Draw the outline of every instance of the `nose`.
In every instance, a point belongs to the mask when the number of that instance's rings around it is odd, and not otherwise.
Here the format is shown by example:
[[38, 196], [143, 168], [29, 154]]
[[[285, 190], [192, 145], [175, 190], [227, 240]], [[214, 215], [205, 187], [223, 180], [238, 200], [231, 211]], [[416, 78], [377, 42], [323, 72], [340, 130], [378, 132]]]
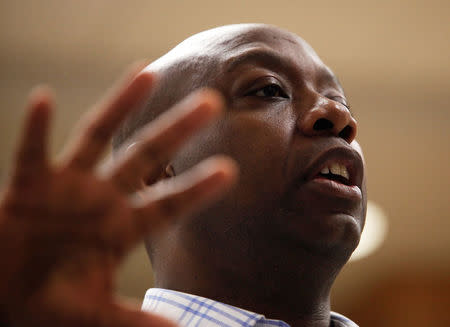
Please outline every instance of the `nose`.
[[343, 105], [335, 101], [329, 99], [321, 98], [312, 109], [309, 110], [298, 122], [298, 127], [303, 134], [307, 136], [312, 136], [329, 135], [339, 137], [350, 143], [355, 139], [357, 131], [357, 123], [350, 113], [349, 109]]

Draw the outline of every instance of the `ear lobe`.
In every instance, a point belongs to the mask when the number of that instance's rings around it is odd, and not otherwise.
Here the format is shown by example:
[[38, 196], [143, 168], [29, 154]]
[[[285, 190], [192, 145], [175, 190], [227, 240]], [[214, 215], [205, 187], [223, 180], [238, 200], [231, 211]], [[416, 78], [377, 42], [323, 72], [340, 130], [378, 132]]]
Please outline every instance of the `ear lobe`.
[[173, 167], [171, 164], [168, 164], [165, 169], [165, 173], [166, 177], [174, 177], [176, 175]]
[[162, 180], [170, 178], [176, 176], [175, 172], [172, 165], [170, 164], [169, 164], [164, 168], [166, 169], [161, 169], [160, 175], [156, 177], [154, 176], [150, 177], [145, 180], [143, 180], [143, 186], [150, 186]]

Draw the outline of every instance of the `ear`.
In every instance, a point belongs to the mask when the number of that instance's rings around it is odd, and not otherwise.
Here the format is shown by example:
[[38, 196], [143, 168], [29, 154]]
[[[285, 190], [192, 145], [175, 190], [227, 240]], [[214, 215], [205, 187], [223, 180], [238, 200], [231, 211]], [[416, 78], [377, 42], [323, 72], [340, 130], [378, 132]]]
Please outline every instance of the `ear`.
[[[148, 187], [162, 180], [173, 177], [176, 175], [173, 167], [171, 163], [160, 163], [160, 167], [149, 176], [142, 176], [137, 180], [139, 191], [143, 191]], [[139, 141], [132, 143], [125, 147], [125, 153], [131, 150]]]
[[160, 174], [156, 176], [155, 175], [146, 177], [142, 181], [142, 187], [144, 188], [152, 185], [162, 180], [176, 176], [174, 169], [171, 163], [170, 163], [165, 166], [166, 167], [161, 167], [160, 172]]
[[172, 164], [169, 163], [166, 167], [165, 169], [165, 173], [167, 177], [174, 177], [176, 175]]

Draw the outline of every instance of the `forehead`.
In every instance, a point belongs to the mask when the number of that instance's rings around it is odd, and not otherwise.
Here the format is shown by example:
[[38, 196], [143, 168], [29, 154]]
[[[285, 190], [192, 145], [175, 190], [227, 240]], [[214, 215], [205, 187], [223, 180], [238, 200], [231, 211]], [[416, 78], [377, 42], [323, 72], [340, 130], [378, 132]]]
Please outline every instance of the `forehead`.
[[191, 68], [198, 74], [216, 71], [220, 67], [222, 72], [226, 73], [239, 67], [246, 67], [246, 64], [257, 66], [263, 66], [285, 72], [294, 79], [308, 79], [323, 85], [330, 85], [343, 91], [337, 79], [333, 73], [321, 60], [309, 44], [295, 34], [273, 26], [262, 24], [238, 24], [224, 26], [205, 31], [192, 36], [182, 42], [166, 54], [147, 67], [152, 70], [163, 70], [168, 67]]
[[284, 71], [294, 79], [300, 76], [311, 79], [320, 84], [332, 84], [342, 89], [337, 79], [333, 73], [321, 60], [312, 47], [301, 38], [295, 34], [272, 26], [262, 25], [256, 25], [246, 26], [244, 25], [234, 29], [216, 31], [216, 35], [212, 29], [211, 34], [204, 36], [210, 38], [210, 46], [209, 53], [213, 54], [218, 57], [221, 64], [225, 72], [229, 72], [233, 70], [246, 65], [251, 65], [264, 66], [273, 69]]

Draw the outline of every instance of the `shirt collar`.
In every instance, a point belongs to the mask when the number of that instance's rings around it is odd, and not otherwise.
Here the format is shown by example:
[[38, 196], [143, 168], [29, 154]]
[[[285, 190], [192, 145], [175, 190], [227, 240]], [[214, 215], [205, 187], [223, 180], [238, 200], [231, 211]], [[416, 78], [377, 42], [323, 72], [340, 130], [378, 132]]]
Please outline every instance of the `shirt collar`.
[[[156, 288], [151, 288], [146, 293], [142, 307], [142, 311], [147, 311], [161, 315], [176, 322], [179, 326], [186, 327], [272, 327], [276, 326], [283, 327], [289, 327], [288, 323], [278, 320], [266, 319], [264, 315], [252, 312], [216, 301], [202, 297], [194, 295], [171, 290]], [[359, 327], [344, 316], [331, 312], [332, 321], [337, 322], [336, 326]]]

